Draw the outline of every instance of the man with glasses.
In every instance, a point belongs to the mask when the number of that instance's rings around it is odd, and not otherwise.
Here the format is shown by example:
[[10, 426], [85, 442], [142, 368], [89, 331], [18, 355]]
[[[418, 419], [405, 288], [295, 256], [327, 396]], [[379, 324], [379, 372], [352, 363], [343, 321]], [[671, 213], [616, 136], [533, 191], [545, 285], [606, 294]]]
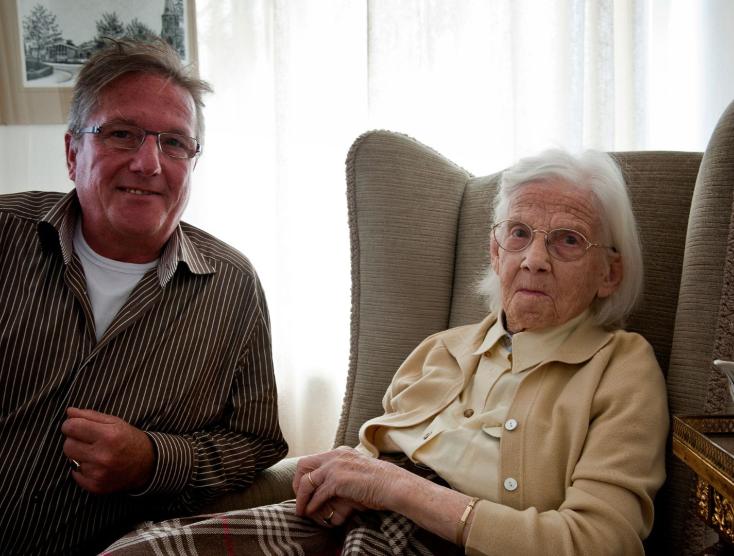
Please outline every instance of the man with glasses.
[[0, 278], [2, 297], [0, 324], [0, 466], [0, 544], [4, 553], [93, 553], [144, 519], [190, 512], [219, 493], [249, 485], [255, 474], [284, 456], [287, 448], [279, 429], [266, 302], [256, 274], [246, 257], [214, 237], [180, 221], [189, 197], [191, 174], [202, 151], [204, 93], [210, 91], [208, 84], [191, 76], [166, 42], [118, 41], [94, 56], [83, 68], [76, 83], [65, 141], [68, 172], [76, 187], [68, 194], [32, 192], [0, 196]]

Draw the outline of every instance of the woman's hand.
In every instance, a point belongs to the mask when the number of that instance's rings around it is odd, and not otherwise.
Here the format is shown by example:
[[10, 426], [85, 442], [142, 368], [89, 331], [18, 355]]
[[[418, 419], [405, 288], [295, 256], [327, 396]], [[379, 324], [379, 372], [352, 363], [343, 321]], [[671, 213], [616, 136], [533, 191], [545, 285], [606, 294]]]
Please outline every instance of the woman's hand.
[[325, 527], [335, 527], [343, 525], [349, 518], [354, 511], [360, 511], [365, 509], [364, 507], [344, 499], [332, 498], [320, 508], [311, 513], [302, 514], [313, 520], [317, 523]]
[[299, 459], [293, 482], [293, 488], [296, 495], [296, 513], [327, 525], [342, 525], [353, 511], [369, 509], [394, 511], [404, 515], [420, 526], [454, 543], [457, 533], [462, 532], [464, 542], [475, 513], [470, 513], [466, 528], [457, 532], [457, 525], [472, 498], [466, 495], [422, 478], [394, 464], [370, 457], [352, 448], [341, 447], [335, 450]]
[[392, 503], [396, 489], [400, 489], [405, 480], [413, 475], [392, 464], [367, 456], [352, 448], [342, 447], [335, 450], [303, 458], [299, 461], [293, 481], [293, 488], [296, 495], [296, 514], [310, 517], [320, 523], [334, 511], [327, 524], [341, 525], [354, 510], [375, 509], [392, 509]]

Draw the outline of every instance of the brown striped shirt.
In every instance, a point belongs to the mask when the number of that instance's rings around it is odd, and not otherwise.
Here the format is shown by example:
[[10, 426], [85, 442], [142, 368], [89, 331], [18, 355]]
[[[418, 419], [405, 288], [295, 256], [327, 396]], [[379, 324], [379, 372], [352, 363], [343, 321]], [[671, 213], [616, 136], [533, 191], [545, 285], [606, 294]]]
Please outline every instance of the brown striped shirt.
[[[105, 545], [143, 519], [191, 512], [201, 503], [226, 490], [247, 487], [255, 473], [284, 457], [287, 447], [279, 429], [267, 307], [257, 275], [247, 259], [231, 247], [196, 228], [182, 222], [166, 244], [158, 266], [143, 276], [98, 343], [95, 338], [94, 320], [81, 264], [72, 247], [74, 228], [80, 210], [74, 190], [70, 193], [32, 192], [0, 196], [0, 442], [0, 552], [4, 554], [87, 553]], [[152, 483], [139, 495], [122, 494], [95, 496], [79, 488], [70, 475], [60, 430], [68, 406], [92, 409], [117, 416], [148, 433], [158, 454]]]

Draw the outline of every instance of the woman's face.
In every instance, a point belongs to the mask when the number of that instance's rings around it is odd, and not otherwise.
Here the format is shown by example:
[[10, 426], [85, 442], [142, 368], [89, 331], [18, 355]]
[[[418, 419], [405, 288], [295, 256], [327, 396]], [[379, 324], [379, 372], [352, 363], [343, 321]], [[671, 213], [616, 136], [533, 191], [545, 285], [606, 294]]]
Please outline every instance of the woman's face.
[[[531, 244], [521, 252], [511, 252], [501, 249], [493, 236], [491, 242], [492, 267], [500, 279], [502, 306], [506, 316], [508, 329], [512, 332], [540, 329], [563, 324], [586, 310], [595, 298], [607, 297], [615, 291], [622, 279], [622, 264], [620, 255], [604, 248], [590, 248], [581, 259], [567, 262], [552, 258], [546, 249], [544, 233], [535, 233]], [[558, 228], [572, 229], [581, 233], [592, 243], [605, 243], [602, 233], [602, 223], [595, 198], [590, 191], [560, 180], [531, 182], [521, 187], [511, 200], [507, 218], [528, 224], [531, 228], [548, 231]]]

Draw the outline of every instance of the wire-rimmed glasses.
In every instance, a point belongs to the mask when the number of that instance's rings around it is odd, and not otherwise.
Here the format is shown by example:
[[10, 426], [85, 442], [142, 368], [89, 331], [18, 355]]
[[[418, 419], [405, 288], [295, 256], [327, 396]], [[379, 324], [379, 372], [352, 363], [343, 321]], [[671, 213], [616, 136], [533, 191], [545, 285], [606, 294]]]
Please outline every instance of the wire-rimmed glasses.
[[607, 248], [616, 251], [614, 247], [591, 242], [581, 233], [573, 229], [559, 228], [547, 231], [539, 229], [534, 229], [520, 221], [508, 219], [495, 224], [491, 231], [500, 248], [512, 252], [523, 251], [532, 243], [535, 233], [542, 233], [545, 237], [545, 245], [548, 252], [555, 259], [566, 262], [578, 260], [583, 257], [590, 248], [595, 247]]
[[122, 123], [106, 123], [77, 130], [77, 133], [89, 133], [97, 135], [105, 145], [113, 148], [127, 150], [138, 150], [148, 135], [156, 136], [156, 142], [160, 152], [172, 158], [179, 159], [193, 158], [202, 152], [201, 144], [195, 138], [173, 132], [163, 132], [146, 130], [133, 125]]

